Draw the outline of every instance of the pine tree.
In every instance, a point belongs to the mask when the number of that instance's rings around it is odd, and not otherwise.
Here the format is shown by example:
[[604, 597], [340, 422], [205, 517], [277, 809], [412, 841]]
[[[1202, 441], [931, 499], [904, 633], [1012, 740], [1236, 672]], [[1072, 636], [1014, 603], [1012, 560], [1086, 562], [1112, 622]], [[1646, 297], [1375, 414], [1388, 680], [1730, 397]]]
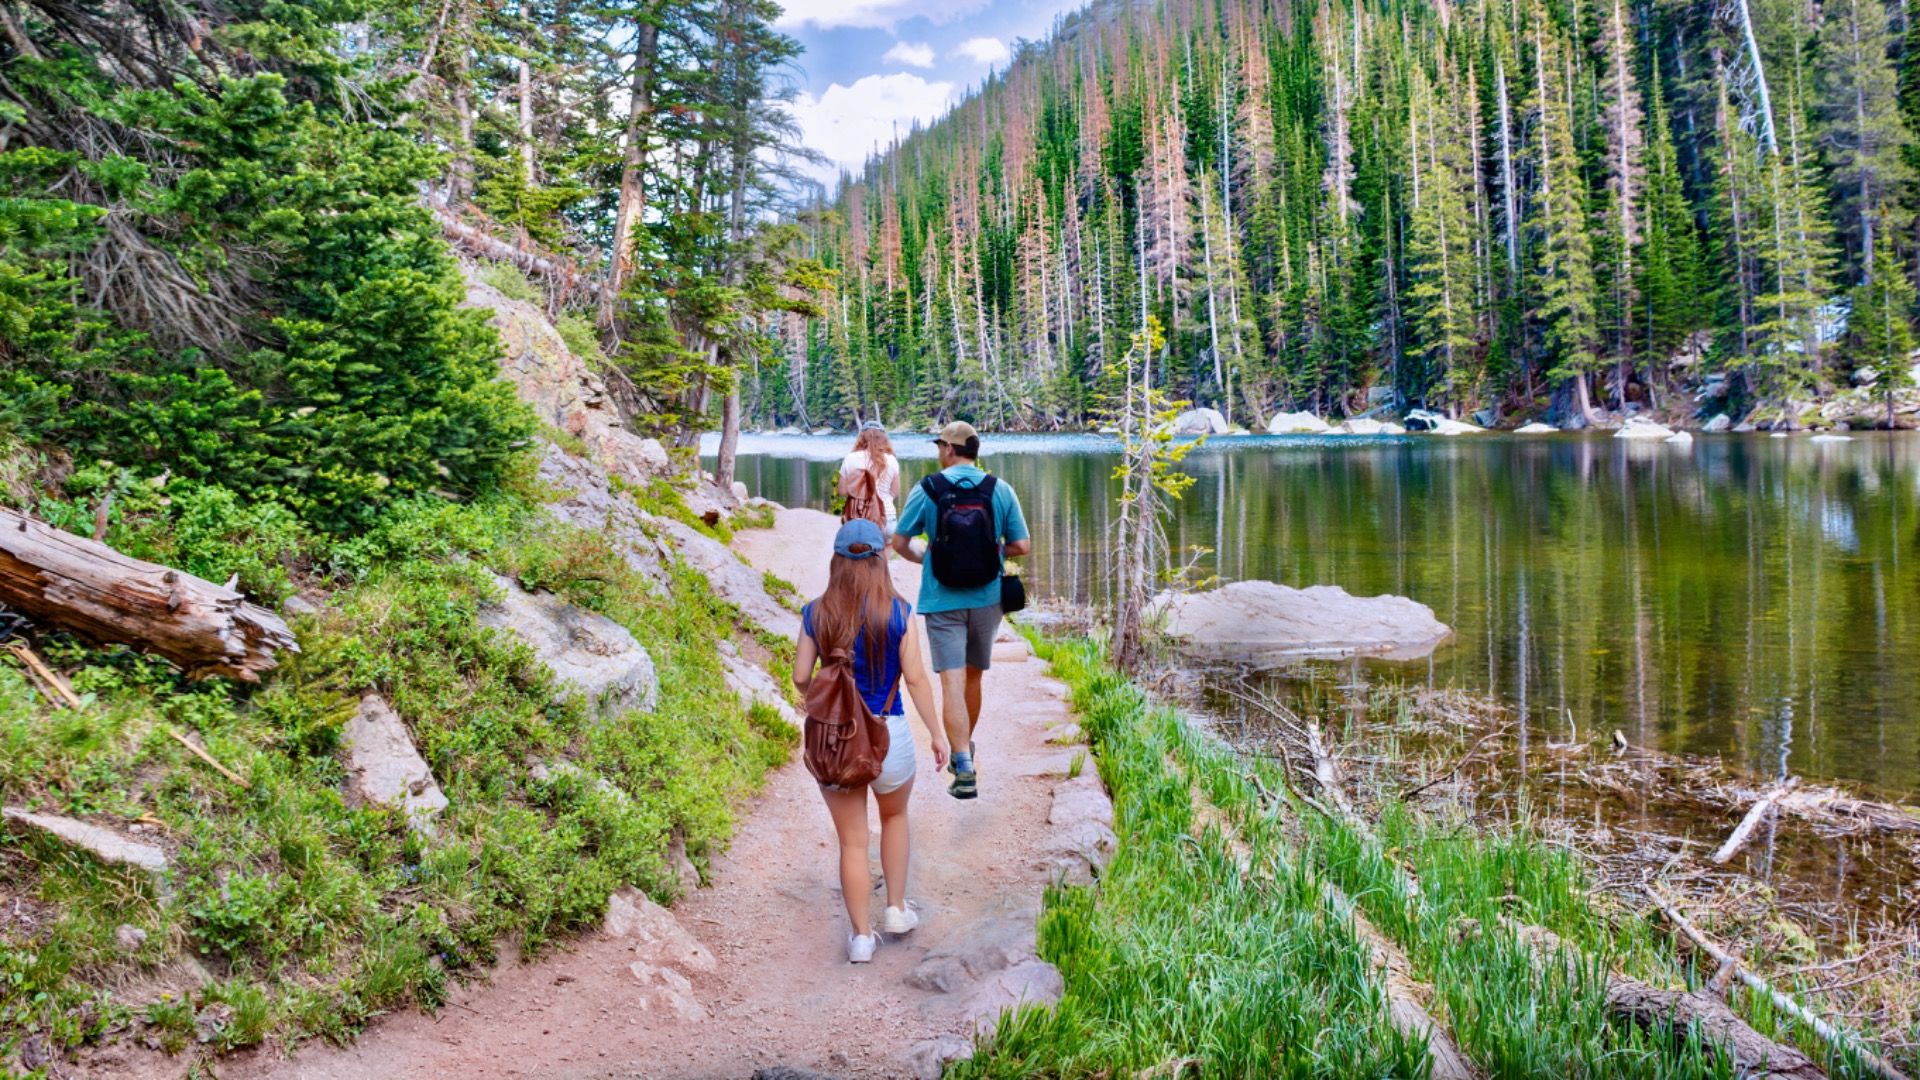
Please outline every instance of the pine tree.
[[1825, 6], [1825, 21], [1821, 29], [1820, 112], [1826, 122], [1823, 138], [1831, 164], [1830, 177], [1837, 203], [1836, 219], [1844, 223], [1840, 232], [1855, 256], [1860, 281], [1873, 271], [1877, 233], [1898, 233], [1906, 225], [1894, 208], [1903, 205], [1914, 177], [1905, 155], [1912, 138], [1900, 112], [1898, 77], [1888, 52], [1895, 40], [1882, 0], [1831, 0]]
[[1890, 430], [1896, 426], [1895, 397], [1898, 390], [1911, 386], [1911, 355], [1916, 345], [1911, 316], [1916, 300], [1916, 290], [1892, 257], [1890, 243], [1878, 246], [1875, 262], [1867, 279], [1852, 291], [1849, 325], [1854, 360], [1874, 375], [1874, 391], [1884, 404], [1886, 425]]
[[1574, 120], [1568, 108], [1571, 60], [1542, 10], [1535, 8], [1536, 89], [1533, 105], [1538, 115], [1539, 218], [1542, 235], [1540, 276], [1541, 316], [1552, 364], [1548, 376], [1570, 381], [1576, 407], [1590, 424], [1593, 420], [1587, 377], [1597, 366], [1598, 335], [1592, 242], [1587, 223], [1585, 183], [1574, 139]]
[[1675, 150], [1656, 57], [1650, 77], [1648, 97], [1651, 103], [1646, 171], [1644, 242], [1637, 268], [1637, 310], [1633, 315], [1639, 325], [1642, 361], [1650, 373], [1657, 373], [1703, 322], [1704, 312], [1700, 297], [1705, 284], [1699, 236]]

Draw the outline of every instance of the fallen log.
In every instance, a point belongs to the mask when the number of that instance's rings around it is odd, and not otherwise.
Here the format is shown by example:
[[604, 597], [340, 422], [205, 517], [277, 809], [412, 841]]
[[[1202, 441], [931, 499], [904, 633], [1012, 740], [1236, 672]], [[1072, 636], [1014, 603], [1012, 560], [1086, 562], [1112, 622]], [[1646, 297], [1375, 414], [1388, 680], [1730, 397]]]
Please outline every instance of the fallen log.
[[298, 651], [297, 642], [283, 620], [269, 610], [247, 602], [241, 593], [183, 572], [126, 556], [99, 542], [72, 534], [0, 507], [0, 602], [41, 624], [62, 629], [102, 644], [125, 644], [162, 657], [181, 667], [190, 678], [221, 676], [252, 683], [276, 666], [278, 650]]
[[1886, 1080], [1907, 1080], [1906, 1076], [1889, 1062], [1854, 1043], [1825, 1020], [1813, 1014], [1792, 997], [1775, 988], [1766, 980], [1746, 969], [1731, 953], [1708, 938], [1656, 886], [1648, 892], [1662, 914], [1699, 949], [1721, 965], [1721, 971], [1730, 971], [1752, 991], [1768, 998], [1777, 1009], [1806, 1026], [1836, 1051], [1854, 1053], [1860, 1061]]
[[[1607, 1005], [1615, 1015], [1651, 1030], [1670, 1030], [1681, 1035], [1696, 1029], [1703, 1040], [1727, 1055], [1737, 1076], [1765, 1076], [1779, 1080], [1820, 1080], [1826, 1076], [1824, 1069], [1795, 1047], [1780, 1045], [1751, 1027], [1720, 1000], [1704, 992], [1663, 989], [1622, 974], [1607, 971], [1605, 995]], [[1593, 968], [1580, 951], [1547, 929], [1503, 919], [1508, 929], [1533, 952], [1537, 965], [1558, 962], [1577, 980]]]
[[1356, 935], [1369, 950], [1371, 964], [1383, 983], [1389, 1006], [1388, 1022], [1404, 1035], [1425, 1042], [1431, 1058], [1431, 1080], [1474, 1080], [1481, 1075], [1462, 1052], [1450, 1033], [1434, 1019], [1423, 1002], [1429, 990], [1413, 975], [1411, 964], [1395, 943], [1373, 925], [1346, 894], [1330, 881], [1321, 879], [1323, 900], [1336, 915], [1352, 922]]
[[1778, 801], [1797, 786], [1798, 778], [1790, 777], [1775, 786], [1750, 809], [1724, 843], [1710, 858], [1713, 863], [1723, 865], [1734, 857], [1746, 844], [1755, 830]]
[[1850, 796], [1836, 788], [1829, 787], [1820, 789], [1800, 789], [1784, 795], [1776, 802], [1780, 809], [1814, 822], [1833, 825], [1851, 831], [1871, 831], [1920, 833], [1920, 812], [1910, 807], [1863, 800]]

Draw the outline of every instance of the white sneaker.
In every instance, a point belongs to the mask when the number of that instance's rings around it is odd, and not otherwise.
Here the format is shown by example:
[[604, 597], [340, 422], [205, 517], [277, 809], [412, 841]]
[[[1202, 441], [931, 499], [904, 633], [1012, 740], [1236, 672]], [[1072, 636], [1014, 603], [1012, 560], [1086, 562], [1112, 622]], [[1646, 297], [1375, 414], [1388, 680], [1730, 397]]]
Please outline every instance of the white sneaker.
[[883, 911], [879, 919], [879, 929], [890, 934], [905, 934], [914, 930], [919, 923], [919, 916], [911, 908], [888, 906]]
[[849, 935], [848, 946], [848, 958], [850, 963], [866, 963], [871, 961], [878, 944], [878, 938], [876, 934], [859, 935]]

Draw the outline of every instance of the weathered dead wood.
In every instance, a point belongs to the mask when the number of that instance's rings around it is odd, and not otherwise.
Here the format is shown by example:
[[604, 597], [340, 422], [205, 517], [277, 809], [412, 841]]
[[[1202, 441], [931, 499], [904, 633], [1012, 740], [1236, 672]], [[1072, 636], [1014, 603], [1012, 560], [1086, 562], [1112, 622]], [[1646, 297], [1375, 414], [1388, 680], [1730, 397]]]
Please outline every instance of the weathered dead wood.
[[1800, 789], [1783, 795], [1775, 804], [1782, 810], [1812, 821], [1834, 825], [1853, 830], [1920, 833], [1920, 812], [1908, 807], [1857, 799], [1835, 788], [1829, 787], [1818, 789]]
[[63, 703], [70, 709], [81, 708], [81, 700], [64, 680], [43, 661], [23, 642], [11, 642], [6, 646], [51, 693], [52, 698]]
[[249, 789], [250, 785], [246, 780], [222, 764], [207, 751], [176, 729], [168, 726], [165, 730], [167, 734], [196, 757], [244, 790]]
[[590, 298], [600, 299], [609, 292], [605, 285], [591, 280], [569, 261], [526, 250], [492, 235], [482, 228], [463, 219], [438, 198], [430, 198], [427, 203], [447, 240], [456, 248], [474, 257], [511, 264], [526, 274], [545, 283], [550, 295], [549, 309], [564, 302], [576, 292], [584, 290]]
[[1390, 1024], [1404, 1035], [1425, 1042], [1432, 1060], [1431, 1077], [1435, 1080], [1473, 1080], [1480, 1076], [1446, 1029], [1433, 1019], [1425, 1004], [1430, 989], [1414, 977], [1410, 962], [1394, 942], [1375, 927], [1345, 893], [1324, 877], [1321, 881], [1323, 900], [1339, 917], [1350, 920], [1360, 941], [1369, 951], [1371, 964], [1383, 983], [1388, 999]]
[[[1649, 1029], [1670, 1029], [1680, 1035], [1696, 1029], [1703, 1040], [1729, 1056], [1737, 1075], [1770, 1077], [1779, 1080], [1821, 1080], [1826, 1071], [1796, 1048], [1776, 1043], [1751, 1027], [1720, 1000], [1704, 992], [1663, 989], [1609, 970], [1606, 974], [1606, 1003], [1615, 1015]], [[1537, 965], [1560, 964], [1577, 980], [1594, 968], [1581, 952], [1547, 929], [1503, 919], [1503, 923], [1533, 952]]]
[[69, 631], [97, 642], [125, 644], [160, 656], [180, 666], [190, 677], [224, 676], [251, 683], [276, 666], [278, 650], [299, 651], [295, 638], [282, 619], [269, 610], [246, 602], [242, 594], [180, 571], [131, 558], [95, 541], [68, 533], [10, 510], [0, 509], [0, 601], [42, 624]]
[[1791, 996], [1775, 988], [1766, 980], [1748, 970], [1734, 955], [1711, 940], [1682, 913], [1674, 902], [1657, 888], [1652, 888], [1650, 894], [1656, 906], [1671, 923], [1699, 949], [1721, 965], [1723, 971], [1731, 969], [1736, 977], [1752, 991], [1768, 998], [1776, 1008], [1803, 1024], [1837, 1051], [1854, 1053], [1860, 1061], [1886, 1080], [1908, 1080], [1904, 1075], [1890, 1063], [1860, 1046], [1830, 1024], [1812, 1013]]
[[1358, 817], [1342, 789], [1337, 762], [1326, 744], [1317, 722], [1309, 722], [1306, 727], [1309, 751], [1314, 760], [1314, 779], [1333, 802], [1342, 815], [1350, 821], [1357, 821]]
[[1710, 857], [1714, 864], [1724, 864], [1733, 858], [1746, 844], [1758, 826], [1777, 802], [1798, 785], [1798, 777], [1790, 777], [1775, 786], [1752, 806], [1722, 846]]

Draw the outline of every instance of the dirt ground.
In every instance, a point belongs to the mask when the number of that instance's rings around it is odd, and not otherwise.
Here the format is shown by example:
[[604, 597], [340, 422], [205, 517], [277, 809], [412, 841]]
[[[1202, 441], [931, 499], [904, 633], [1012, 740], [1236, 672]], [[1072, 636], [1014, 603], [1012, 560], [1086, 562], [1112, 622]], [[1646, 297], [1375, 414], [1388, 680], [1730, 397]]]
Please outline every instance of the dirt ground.
[[[909, 897], [924, 919], [917, 932], [886, 941], [870, 966], [845, 962], [847, 924], [838, 887], [830, 822], [816, 787], [795, 756], [745, 812], [731, 849], [713, 865], [710, 884], [665, 913], [641, 900], [602, 932], [533, 964], [504, 963], [489, 982], [464, 988], [437, 1016], [409, 1013], [383, 1018], [349, 1049], [309, 1045], [290, 1058], [266, 1052], [216, 1065], [224, 1080], [362, 1080], [387, 1077], [665, 1078], [744, 1077], [774, 1065], [846, 1077], [924, 1075], [965, 1044], [979, 1018], [991, 1018], [1008, 999], [1057, 993], [1058, 974], [1032, 955], [1033, 924], [1045, 884], [1094, 844], [1105, 827], [1074, 810], [1104, 801], [1090, 765], [1077, 781], [1064, 779], [1076, 748], [1051, 741], [1071, 720], [1061, 683], [1046, 677], [1024, 643], [1004, 633], [986, 682], [979, 750], [981, 797], [972, 803], [950, 799], [916, 723], [921, 763], [912, 801], [913, 851]], [[781, 511], [773, 529], [741, 533], [735, 547], [754, 567], [784, 576], [809, 597], [824, 587], [835, 520], [816, 511]], [[894, 559], [895, 580], [909, 600], [917, 594], [918, 567]]]

